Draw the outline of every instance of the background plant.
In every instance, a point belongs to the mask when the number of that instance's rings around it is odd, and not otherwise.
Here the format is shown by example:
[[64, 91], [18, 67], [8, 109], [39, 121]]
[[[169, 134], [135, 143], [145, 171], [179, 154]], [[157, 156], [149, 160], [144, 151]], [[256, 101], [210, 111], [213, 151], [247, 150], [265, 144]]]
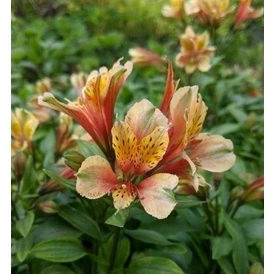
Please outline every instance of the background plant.
[[[40, 123], [32, 139], [34, 150], [21, 152], [13, 159], [12, 186], [12, 273], [107, 273], [114, 269], [119, 273], [130, 273], [149, 272], [152, 265], [157, 265], [164, 274], [167, 268], [170, 273], [255, 273], [260, 273], [263, 263], [263, 205], [260, 178], [263, 174], [263, 17], [245, 23], [241, 30], [231, 36], [226, 22], [218, 31], [213, 45], [217, 48], [212, 68], [206, 73], [196, 72], [190, 77], [181, 70], [176, 70], [175, 79], [181, 79], [180, 85], [198, 85], [208, 109], [205, 131], [223, 135], [233, 141], [237, 162], [232, 169], [224, 174], [204, 175], [213, 188], [203, 189], [193, 196], [182, 197], [173, 215], [164, 221], [155, 220], [137, 207], [111, 221], [112, 225], [105, 223], [106, 219], [114, 214], [114, 210], [105, 212], [109, 201], [105, 199], [96, 201], [82, 200], [75, 192], [73, 182], [59, 177], [64, 167], [64, 158], [68, 160], [69, 149], [63, 155], [57, 152], [56, 143], [59, 115], [53, 111], [49, 113], [49, 119]], [[161, 55], [174, 57], [179, 48], [179, 36], [184, 30], [185, 24], [162, 17], [161, 10], [166, 1], [129, 1], [84, 1], [24, 1], [12, 1], [12, 109], [19, 107], [35, 111], [29, 100], [40, 93], [36, 83], [47, 77], [51, 80], [51, 89], [56, 95], [74, 100], [77, 96], [77, 91], [70, 81], [71, 73], [88, 72], [103, 65], [109, 66], [120, 57], [129, 58], [128, 49], [137, 45], [148, 48]], [[159, 105], [164, 88], [166, 72], [153, 67], [140, 68], [135, 67], [119, 96], [116, 111], [122, 117], [133, 103], [145, 97], [151, 100], [155, 105]], [[99, 153], [95, 148], [76, 138], [77, 148], [84, 157]], [[77, 136], [78, 128], [74, 125], [69, 130], [69, 136]], [[116, 248], [121, 251], [114, 261], [111, 252]], [[194, 27], [201, 31], [207, 27], [197, 23]], [[253, 1], [252, 5], [258, 7], [263, 5], [262, 1]], [[124, 226], [120, 233], [116, 232], [118, 226]], [[74, 154], [76, 166], [80, 157]], [[227, 35], [231, 40], [227, 44]], [[254, 189], [250, 186], [254, 182]]]

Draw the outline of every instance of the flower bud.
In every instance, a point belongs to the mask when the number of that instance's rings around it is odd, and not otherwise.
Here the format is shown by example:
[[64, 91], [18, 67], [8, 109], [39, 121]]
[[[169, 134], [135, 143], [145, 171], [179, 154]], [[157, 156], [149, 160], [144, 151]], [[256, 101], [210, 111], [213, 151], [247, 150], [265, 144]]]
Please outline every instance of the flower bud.
[[41, 202], [38, 204], [38, 208], [45, 213], [54, 213], [58, 212], [58, 207], [56, 203], [51, 200], [48, 200]]

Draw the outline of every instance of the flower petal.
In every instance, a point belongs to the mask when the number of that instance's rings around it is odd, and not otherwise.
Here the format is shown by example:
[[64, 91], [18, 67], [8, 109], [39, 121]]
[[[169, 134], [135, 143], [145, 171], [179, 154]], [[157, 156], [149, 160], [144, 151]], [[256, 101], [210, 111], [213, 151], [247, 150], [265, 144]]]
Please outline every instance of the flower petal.
[[87, 198], [92, 199], [96, 199], [101, 197], [110, 192], [114, 188], [118, 185], [118, 181], [115, 174], [112, 169], [108, 161], [100, 156], [91, 156], [85, 159], [77, 173], [76, 189], [78, 193]]
[[124, 122], [117, 121], [114, 125], [111, 131], [112, 133], [112, 144], [115, 151], [116, 158], [119, 166], [124, 172], [128, 172], [133, 166], [133, 157], [137, 157], [137, 140], [134, 134], [128, 125]]
[[126, 184], [122, 184], [113, 191], [112, 194], [114, 205], [114, 207], [118, 210], [123, 209], [129, 206], [136, 196], [136, 192], [134, 186], [130, 183]]
[[167, 190], [173, 190], [177, 186], [178, 182], [178, 177], [174, 175], [166, 173], [158, 173], [144, 180], [137, 185], [138, 191], [138, 195], [141, 203], [147, 213], [159, 219], [163, 219], [167, 217], [171, 212], [175, 208], [176, 202], [172, 194]]
[[163, 157], [165, 153], [168, 146], [169, 141], [168, 132], [166, 128], [161, 127], [157, 127], [152, 133], [143, 138], [139, 144], [138, 149], [137, 157], [133, 158], [134, 162], [135, 172], [137, 174], [141, 174], [146, 172], [154, 168], [159, 162]]
[[198, 138], [201, 138], [201, 142], [195, 145], [190, 152], [189, 156], [194, 163], [199, 167], [206, 170], [213, 172], [223, 172], [229, 169], [234, 165], [236, 157], [233, 152], [233, 144], [230, 140], [218, 135], [210, 135], [200, 134]]
[[151, 133], [157, 126], [161, 126], [167, 128], [168, 126], [168, 119], [163, 115], [161, 111], [154, 106], [151, 102], [145, 99], [144, 99], [139, 102], [134, 104], [130, 109], [127, 114], [125, 118], [125, 121], [130, 127], [136, 136], [138, 140], [140, 140], [145, 136]]

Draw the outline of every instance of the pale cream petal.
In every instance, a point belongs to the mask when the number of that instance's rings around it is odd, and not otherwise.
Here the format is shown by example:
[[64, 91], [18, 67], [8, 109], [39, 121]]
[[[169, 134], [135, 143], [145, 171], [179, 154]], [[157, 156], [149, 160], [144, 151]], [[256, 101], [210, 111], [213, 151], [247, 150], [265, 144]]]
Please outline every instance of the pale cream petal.
[[166, 173], [159, 173], [147, 178], [137, 185], [138, 191], [138, 195], [141, 203], [147, 213], [159, 219], [163, 219], [167, 217], [172, 211], [176, 205], [176, 202], [171, 192], [178, 184], [178, 177], [174, 175]]
[[156, 127], [161, 126], [167, 128], [168, 128], [168, 119], [163, 115], [161, 111], [157, 108], [149, 101], [145, 99], [144, 99], [139, 102], [134, 104], [130, 109], [127, 114], [125, 118], [125, 121], [130, 127], [136, 136], [138, 140], [140, 140], [144, 137], [152, 132]]
[[119, 184], [115, 174], [112, 169], [108, 161], [100, 156], [96, 155], [97, 156], [91, 156], [84, 160], [80, 168], [77, 173], [76, 190], [79, 194], [87, 198], [92, 199], [96, 199], [101, 197], [108, 193]]
[[229, 169], [234, 165], [236, 158], [235, 154], [233, 152], [233, 144], [230, 140], [218, 135], [203, 135], [202, 141], [195, 146], [193, 148], [189, 155], [189, 156], [196, 165], [201, 168], [213, 172], [223, 172]]

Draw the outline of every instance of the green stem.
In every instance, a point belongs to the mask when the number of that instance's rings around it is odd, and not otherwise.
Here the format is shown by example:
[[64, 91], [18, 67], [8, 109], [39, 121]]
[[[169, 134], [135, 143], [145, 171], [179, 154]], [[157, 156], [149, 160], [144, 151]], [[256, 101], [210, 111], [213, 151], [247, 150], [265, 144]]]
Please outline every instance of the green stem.
[[112, 247], [110, 261], [108, 269], [106, 274], [111, 274], [113, 273], [113, 269], [115, 262], [115, 256], [117, 252], [118, 245], [120, 237], [120, 230], [119, 228], [115, 228], [114, 237], [114, 242]]

